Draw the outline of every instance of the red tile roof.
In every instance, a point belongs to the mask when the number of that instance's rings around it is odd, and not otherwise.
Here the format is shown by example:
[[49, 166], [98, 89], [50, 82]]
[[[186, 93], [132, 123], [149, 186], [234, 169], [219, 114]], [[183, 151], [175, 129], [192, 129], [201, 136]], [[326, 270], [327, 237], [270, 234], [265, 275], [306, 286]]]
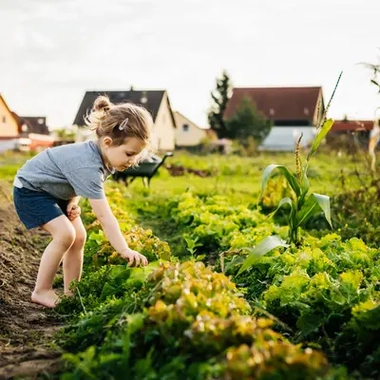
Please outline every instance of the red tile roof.
[[228, 103], [225, 113], [225, 117], [229, 118], [235, 113], [243, 98], [248, 97], [252, 99], [256, 104], [258, 110], [262, 112], [266, 117], [275, 120], [312, 120], [316, 109], [318, 100], [322, 90], [322, 87], [264, 87], [262, 88], [233, 88], [233, 94]]
[[374, 123], [372, 120], [335, 120], [331, 130], [331, 132], [358, 131], [369, 131], [373, 129]]

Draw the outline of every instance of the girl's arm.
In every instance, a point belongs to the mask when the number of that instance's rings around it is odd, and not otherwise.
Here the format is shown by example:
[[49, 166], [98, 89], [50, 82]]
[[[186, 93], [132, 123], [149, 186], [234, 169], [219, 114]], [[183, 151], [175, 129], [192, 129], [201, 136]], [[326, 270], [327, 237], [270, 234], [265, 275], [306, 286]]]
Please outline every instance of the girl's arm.
[[146, 257], [135, 251], [129, 248], [121, 232], [118, 221], [113, 214], [110, 208], [106, 198], [102, 199], [89, 199], [90, 204], [102, 227], [105, 234], [110, 243], [117, 252], [124, 258], [128, 260], [131, 266], [135, 261], [136, 265], [147, 265], [148, 261], [147, 261]]
[[71, 199], [69, 199], [71, 200], [67, 203], [72, 204], [78, 205], [78, 204], [80, 200], [81, 196], [77, 196]]
[[67, 205], [67, 215], [70, 221], [72, 221], [79, 216], [80, 216], [81, 212], [80, 208], [78, 205], [79, 201], [81, 197], [79, 196], [73, 197], [75, 198], [70, 199]]

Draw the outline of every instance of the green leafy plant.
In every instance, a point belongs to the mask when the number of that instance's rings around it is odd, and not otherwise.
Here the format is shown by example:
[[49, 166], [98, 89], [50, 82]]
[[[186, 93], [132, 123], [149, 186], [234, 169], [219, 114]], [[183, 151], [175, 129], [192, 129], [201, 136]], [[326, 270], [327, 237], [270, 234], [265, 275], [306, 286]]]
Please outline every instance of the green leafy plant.
[[333, 125], [333, 120], [329, 119], [323, 125], [316, 136], [306, 160], [304, 167], [302, 167], [299, 149], [299, 143], [297, 144], [296, 157], [297, 170], [296, 175], [292, 174], [285, 166], [273, 164], [269, 165], [264, 171], [262, 181], [262, 190], [259, 198], [261, 198], [267, 184], [275, 169], [279, 170], [288, 182], [293, 192], [293, 198], [288, 197], [282, 198], [275, 212], [285, 205], [290, 205], [288, 219], [289, 232], [288, 241], [295, 244], [299, 243], [299, 228], [303, 226], [311, 216], [321, 211], [323, 211], [327, 221], [332, 227], [330, 213], [330, 201], [328, 196], [315, 193], [308, 194], [310, 189], [310, 184], [307, 175], [308, 167], [310, 158], [316, 151], [321, 142]]
[[133, 308], [129, 295], [117, 300], [109, 298], [90, 313], [83, 314], [78, 323], [65, 329], [65, 334], [61, 334], [59, 344], [68, 351], [64, 356], [66, 367], [61, 379], [125, 379], [176, 379], [180, 378], [192, 380], [270, 378], [292, 379], [325, 378], [329, 371], [327, 359], [321, 352], [293, 344], [272, 329], [273, 320], [251, 317], [251, 307], [243, 298], [241, 292], [227, 276], [213, 271], [200, 262], [188, 261], [180, 264], [163, 263], [147, 278], [143, 288], [135, 294], [138, 304]]
[[[302, 163], [300, 153], [300, 143], [302, 134], [298, 140], [295, 153], [296, 163], [296, 174], [294, 175], [288, 168], [283, 165], [273, 164], [267, 166], [263, 173], [261, 191], [259, 199], [262, 198], [269, 179], [270, 179], [276, 169], [285, 177], [292, 191], [292, 197], [286, 197], [280, 200], [277, 209], [270, 215], [272, 215], [285, 205], [289, 205], [289, 213], [287, 219], [289, 229], [288, 238], [288, 243], [292, 243], [297, 245], [300, 241], [299, 231], [300, 227], [304, 226], [310, 217], [322, 211], [331, 227], [332, 227], [330, 212], [330, 200], [328, 196], [315, 193], [309, 194], [310, 186], [307, 174], [310, 160], [332, 127], [334, 123], [332, 119], [326, 119], [326, 115], [340, 80], [342, 72], [338, 79], [331, 97], [319, 124], [317, 132], [307, 157], [304, 166]], [[254, 258], [265, 254], [276, 247], [284, 246], [286, 244], [280, 239], [274, 240], [272, 235], [259, 243], [254, 249], [250, 249], [250, 254], [239, 270], [239, 274], [248, 269], [254, 260]], [[271, 241], [267, 242], [268, 238]]]

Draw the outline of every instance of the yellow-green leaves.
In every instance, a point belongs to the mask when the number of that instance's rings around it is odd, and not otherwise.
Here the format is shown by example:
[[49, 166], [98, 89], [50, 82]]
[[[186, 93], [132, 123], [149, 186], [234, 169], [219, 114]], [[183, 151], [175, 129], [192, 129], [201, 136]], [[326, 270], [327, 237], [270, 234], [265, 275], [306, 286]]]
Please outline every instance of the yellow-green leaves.
[[249, 255], [242, 265], [238, 273], [238, 275], [240, 274], [252, 266], [255, 261], [262, 256], [274, 249], [280, 247], [289, 247], [280, 237], [276, 236], [269, 236], [261, 241], [255, 248], [249, 248], [248, 251], [250, 252]]

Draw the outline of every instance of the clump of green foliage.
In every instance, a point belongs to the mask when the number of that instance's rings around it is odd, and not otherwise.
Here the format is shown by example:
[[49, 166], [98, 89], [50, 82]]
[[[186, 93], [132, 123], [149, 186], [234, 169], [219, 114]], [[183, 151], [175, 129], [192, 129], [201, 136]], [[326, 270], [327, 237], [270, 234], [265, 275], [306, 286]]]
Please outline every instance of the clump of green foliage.
[[[364, 242], [356, 238], [343, 242], [338, 234], [329, 234], [319, 239], [309, 236], [301, 247], [288, 248], [284, 253], [277, 249], [255, 261], [250, 269], [235, 278], [241, 285], [246, 287], [246, 298], [254, 305], [258, 307], [259, 312], [264, 310], [277, 318], [279, 323], [277, 328], [284, 333], [291, 334], [293, 343], [311, 342], [318, 347], [322, 348], [332, 362], [345, 365], [352, 370], [360, 370], [363, 376], [379, 377], [380, 359], [378, 352], [378, 340], [380, 336], [380, 327], [378, 320], [380, 305], [380, 257], [379, 250], [367, 247]], [[229, 274], [235, 276], [238, 271], [238, 265], [229, 265]]]
[[64, 332], [61, 343], [64, 348], [77, 352], [63, 355], [69, 365], [61, 378], [66, 379], [94, 378], [99, 379], [114, 378], [143, 379], [172, 379], [176, 378], [193, 379], [238, 378], [244, 379], [277, 377], [287, 379], [304, 379], [327, 375], [329, 368], [323, 355], [311, 349], [303, 349], [290, 343], [282, 336], [271, 329], [272, 321], [262, 318], [257, 319], [249, 316], [250, 308], [234, 284], [223, 274], [213, 272], [200, 262], [185, 262], [181, 264], [164, 263], [150, 275], [144, 286], [135, 296], [139, 301], [138, 309], [132, 310], [129, 297], [109, 301], [88, 314], [84, 315], [78, 323]]

